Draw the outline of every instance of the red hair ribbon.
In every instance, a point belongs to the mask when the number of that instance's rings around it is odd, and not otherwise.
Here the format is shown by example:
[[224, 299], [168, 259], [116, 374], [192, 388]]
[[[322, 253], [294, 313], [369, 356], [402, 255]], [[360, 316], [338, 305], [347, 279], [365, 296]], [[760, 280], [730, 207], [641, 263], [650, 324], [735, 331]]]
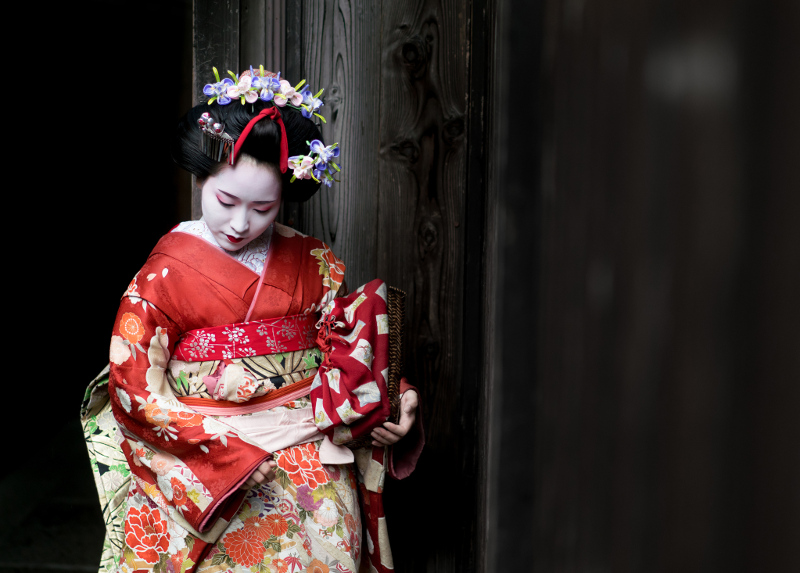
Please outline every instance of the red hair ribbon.
[[285, 127], [279, 111], [275, 106], [263, 109], [260, 113], [250, 120], [235, 143], [233, 154], [235, 159], [238, 156], [240, 149], [249, 133], [255, 124], [263, 118], [268, 117], [279, 124], [281, 131], [281, 138], [280, 161], [279, 165], [281, 173], [285, 173], [288, 168], [288, 144]]

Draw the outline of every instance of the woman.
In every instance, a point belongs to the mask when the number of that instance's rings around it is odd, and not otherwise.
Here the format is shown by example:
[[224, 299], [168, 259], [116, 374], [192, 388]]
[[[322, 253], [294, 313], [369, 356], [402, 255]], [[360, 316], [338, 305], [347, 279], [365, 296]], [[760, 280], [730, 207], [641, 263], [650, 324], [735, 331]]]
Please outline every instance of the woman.
[[[211, 102], [193, 108], [180, 122], [172, 156], [180, 166], [197, 176], [202, 195], [203, 220], [182, 223], [160, 240], [122, 298], [112, 338], [108, 390], [119, 442], [130, 477], [129, 486], [113, 488], [105, 501], [124, 517], [124, 531], [109, 531], [102, 567], [124, 571], [357, 571], [363, 559], [381, 572], [392, 565], [380, 501], [384, 471], [383, 446], [393, 445], [415, 425], [416, 394], [403, 382], [400, 424], [388, 423], [387, 373], [386, 286], [376, 280], [345, 297], [344, 266], [323, 243], [275, 222], [281, 200], [306, 200], [338, 171], [336, 146], [325, 146], [313, 119], [322, 102], [307, 89], [294, 88], [276, 74], [252, 69], [205, 87]], [[88, 403], [85, 418], [89, 433], [112, 423]], [[353, 451], [341, 445], [366, 436], [375, 448]], [[408, 475], [423, 442], [415, 441], [416, 448], [396, 477]], [[360, 488], [368, 538], [361, 540], [362, 516], [357, 506]], [[102, 492], [109, 492], [107, 471], [97, 483]]]

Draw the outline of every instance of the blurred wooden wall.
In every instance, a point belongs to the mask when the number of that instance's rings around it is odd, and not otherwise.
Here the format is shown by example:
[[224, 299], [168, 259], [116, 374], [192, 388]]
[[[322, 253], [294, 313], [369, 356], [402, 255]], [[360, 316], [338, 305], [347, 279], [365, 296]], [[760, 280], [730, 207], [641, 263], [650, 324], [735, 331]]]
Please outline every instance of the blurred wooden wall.
[[800, 135], [800, 12], [798, 2], [664, 0], [595, 2], [501, 0], [498, 21], [498, 177], [497, 366], [492, 393], [489, 571], [627, 572], [800, 571], [800, 468], [798, 418], [800, 407]]

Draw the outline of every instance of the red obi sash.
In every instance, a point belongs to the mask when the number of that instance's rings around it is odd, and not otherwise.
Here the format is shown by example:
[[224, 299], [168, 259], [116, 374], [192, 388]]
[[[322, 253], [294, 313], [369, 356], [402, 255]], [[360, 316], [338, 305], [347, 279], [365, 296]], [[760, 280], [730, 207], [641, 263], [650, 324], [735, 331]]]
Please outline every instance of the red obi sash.
[[317, 329], [316, 324], [319, 318], [316, 314], [302, 314], [198, 329], [186, 332], [177, 343], [173, 355], [176, 359], [190, 362], [197, 361], [230, 359], [272, 354], [307, 349], [316, 346]]

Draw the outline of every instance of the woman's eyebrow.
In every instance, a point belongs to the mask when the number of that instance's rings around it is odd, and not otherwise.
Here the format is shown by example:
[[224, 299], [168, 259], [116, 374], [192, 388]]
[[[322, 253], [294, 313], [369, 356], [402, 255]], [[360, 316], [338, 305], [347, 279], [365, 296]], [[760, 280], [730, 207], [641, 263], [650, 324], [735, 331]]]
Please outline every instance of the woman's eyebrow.
[[[232, 194], [224, 191], [220, 189], [218, 189], [219, 192], [223, 194], [232, 199], [239, 200], [241, 199], [235, 195]], [[270, 201], [254, 201], [251, 203], [258, 204], [264, 204], [275, 203], [275, 199]]]

